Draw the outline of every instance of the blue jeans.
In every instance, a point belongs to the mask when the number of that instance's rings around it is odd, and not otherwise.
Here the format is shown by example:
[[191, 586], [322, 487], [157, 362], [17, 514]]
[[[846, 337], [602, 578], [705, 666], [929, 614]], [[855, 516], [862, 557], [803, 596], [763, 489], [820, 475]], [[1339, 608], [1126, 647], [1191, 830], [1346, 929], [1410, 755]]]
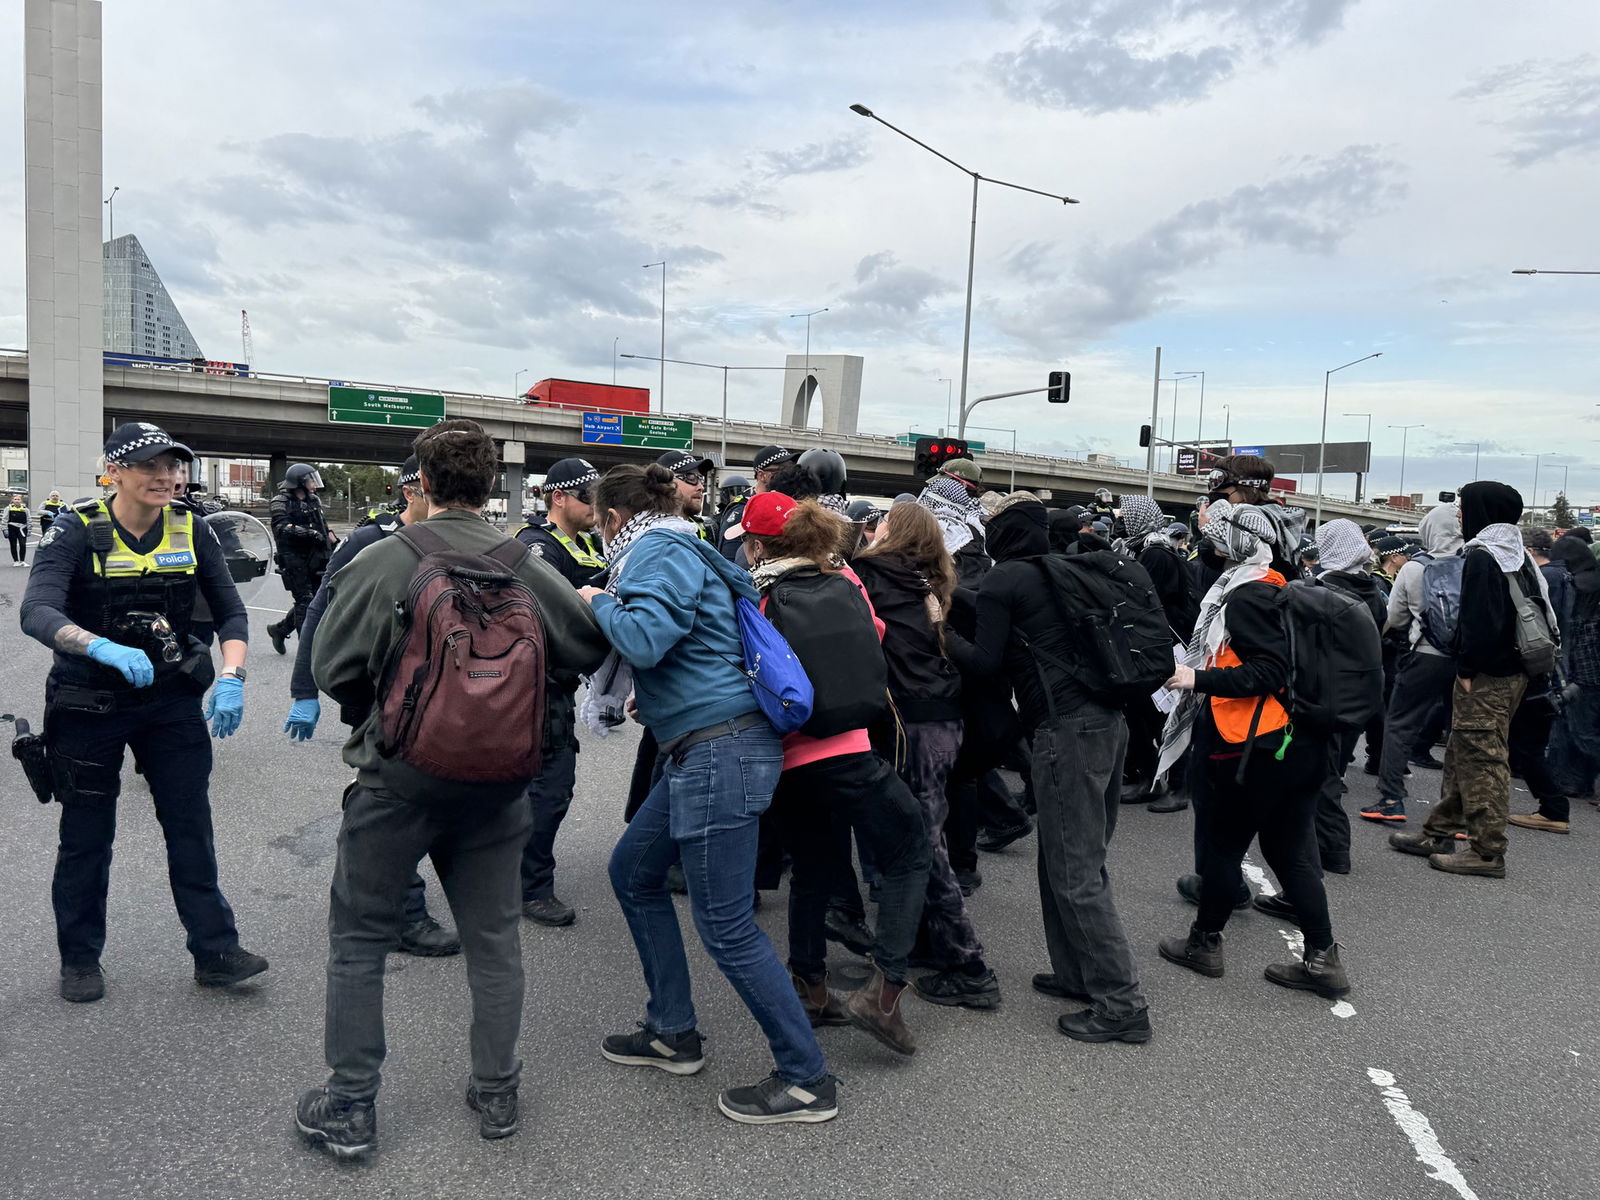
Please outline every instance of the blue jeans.
[[650, 994], [645, 1023], [657, 1033], [676, 1034], [696, 1027], [689, 972], [680, 927], [666, 884], [668, 867], [681, 858], [694, 921], [705, 947], [763, 1029], [771, 1045], [780, 1077], [790, 1084], [813, 1084], [827, 1074], [826, 1064], [789, 975], [753, 915], [754, 875], [759, 819], [770, 803], [782, 769], [781, 741], [769, 726], [762, 724], [693, 745], [680, 753], [663, 756], [664, 770], [612, 852], [609, 868], [610, 879], [633, 936]]

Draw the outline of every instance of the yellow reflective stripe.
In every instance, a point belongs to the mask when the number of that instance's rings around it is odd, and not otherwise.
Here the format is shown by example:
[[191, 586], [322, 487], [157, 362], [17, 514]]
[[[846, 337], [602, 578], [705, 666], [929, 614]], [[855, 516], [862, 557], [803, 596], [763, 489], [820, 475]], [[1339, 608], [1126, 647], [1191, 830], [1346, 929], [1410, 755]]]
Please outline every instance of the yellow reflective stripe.
[[[113, 547], [102, 559], [99, 555], [92, 556], [95, 572], [104, 577], [138, 576], [148, 574], [193, 574], [197, 567], [193, 538], [193, 517], [191, 513], [168, 507], [163, 512], [163, 535], [160, 543], [147, 554], [137, 554], [126, 545], [113, 524]], [[86, 525], [96, 520], [110, 521], [109, 513], [101, 504], [96, 511], [78, 513]]]
[[[579, 565], [595, 568], [603, 568], [607, 565], [604, 559], [596, 556], [590, 549], [582, 548], [552, 523], [546, 531], [562, 545]], [[584, 546], [588, 546], [587, 539]]]

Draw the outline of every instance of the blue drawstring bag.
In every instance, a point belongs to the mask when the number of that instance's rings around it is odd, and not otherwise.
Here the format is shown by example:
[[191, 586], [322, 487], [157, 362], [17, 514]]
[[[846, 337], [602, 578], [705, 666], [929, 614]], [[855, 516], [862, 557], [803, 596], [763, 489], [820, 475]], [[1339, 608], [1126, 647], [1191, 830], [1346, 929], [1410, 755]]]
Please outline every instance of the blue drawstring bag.
[[814, 701], [813, 687], [801, 663], [783, 636], [750, 599], [739, 595], [736, 599], [736, 612], [741, 637], [744, 671], [760, 709], [780, 735], [795, 732], [811, 717]]

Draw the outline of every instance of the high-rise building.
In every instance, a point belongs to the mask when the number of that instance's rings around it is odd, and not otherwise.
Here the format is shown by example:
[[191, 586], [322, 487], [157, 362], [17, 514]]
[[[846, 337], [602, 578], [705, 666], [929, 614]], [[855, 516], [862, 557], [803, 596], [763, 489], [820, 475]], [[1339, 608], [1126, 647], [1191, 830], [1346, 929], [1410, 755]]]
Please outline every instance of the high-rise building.
[[104, 350], [116, 352], [187, 359], [204, 357], [139, 241], [132, 235], [122, 235], [104, 245], [104, 294], [103, 317]]

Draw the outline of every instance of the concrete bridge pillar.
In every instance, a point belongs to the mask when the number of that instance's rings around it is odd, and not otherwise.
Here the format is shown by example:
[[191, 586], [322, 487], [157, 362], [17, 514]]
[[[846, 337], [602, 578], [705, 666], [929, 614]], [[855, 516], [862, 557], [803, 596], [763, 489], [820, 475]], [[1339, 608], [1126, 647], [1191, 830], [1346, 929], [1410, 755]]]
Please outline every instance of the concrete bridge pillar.
[[290, 463], [287, 455], [282, 452], [272, 452], [269, 457], [269, 462], [267, 478], [269, 496], [285, 478]]

